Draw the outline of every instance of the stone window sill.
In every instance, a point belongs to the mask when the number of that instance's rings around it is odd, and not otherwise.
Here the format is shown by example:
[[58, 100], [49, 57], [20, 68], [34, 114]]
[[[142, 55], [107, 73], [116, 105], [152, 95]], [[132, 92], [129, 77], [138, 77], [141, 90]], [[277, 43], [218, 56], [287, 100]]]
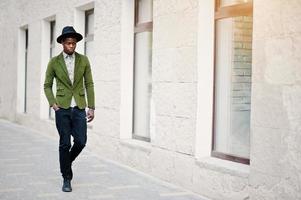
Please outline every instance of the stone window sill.
[[149, 142], [137, 140], [135, 139], [122, 139], [124, 140], [120, 140], [120, 144], [130, 148], [133, 148], [141, 150], [147, 152], [151, 152], [151, 144]]
[[204, 168], [209, 169], [220, 172], [225, 173], [244, 178], [248, 178], [250, 169], [249, 165], [247, 165], [230, 161], [226, 160], [224, 160], [212, 157], [207, 157], [205, 158], [197, 158], [196, 163], [198, 166]]

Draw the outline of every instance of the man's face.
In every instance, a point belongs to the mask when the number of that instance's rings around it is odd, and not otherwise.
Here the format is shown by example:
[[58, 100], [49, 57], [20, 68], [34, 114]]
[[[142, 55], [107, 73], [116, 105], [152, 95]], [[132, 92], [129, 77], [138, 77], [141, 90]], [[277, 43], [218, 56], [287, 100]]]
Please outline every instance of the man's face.
[[65, 53], [70, 55], [74, 53], [76, 46], [77, 40], [74, 38], [67, 38], [63, 41], [62, 46], [63, 44], [63, 49]]

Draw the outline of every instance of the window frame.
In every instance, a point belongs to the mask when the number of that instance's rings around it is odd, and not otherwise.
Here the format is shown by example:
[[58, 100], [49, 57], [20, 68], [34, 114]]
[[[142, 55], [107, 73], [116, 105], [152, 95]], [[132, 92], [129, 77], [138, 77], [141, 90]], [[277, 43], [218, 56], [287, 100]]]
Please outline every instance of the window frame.
[[140, 23], [138, 23], [139, 13], [139, 0], [135, 0], [135, 12], [134, 16], [135, 20], [134, 25], [134, 34], [144, 32], [152, 32], [153, 30], [153, 20], [148, 22]]
[[217, 151], [216, 152], [215, 143], [216, 136], [215, 125], [215, 116], [216, 112], [215, 107], [216, 98], [215, 94], [216, 90], [216, 49], [216, 40], [217, 20], [234, 17], [243, 16], [249, 16], [253, 15], [253, 1], [242, 3], [226, 6], [221, 7], [221, 0], [215, 0], [214, 26], [214, 58], [213, 65], [214, 63], [213, 76], [213, 81], [214, 79], [213, 86], [213, 102], [212, 129], [212, 133], [211, 156], [214, 157], [222, 159], [240, 163], [249, 165], [250, 163], [250, 158], [246, 158], [230, 154], [224, 153]]
[[221, 7], [221, 0], [216, 0], [215, 13], [215, 21], [219, 19], [234, 17], [241, 16], [249, 16], [253, 14], [253, 1], [243, 3], [239, 3], [232, 5], [225, 6]]

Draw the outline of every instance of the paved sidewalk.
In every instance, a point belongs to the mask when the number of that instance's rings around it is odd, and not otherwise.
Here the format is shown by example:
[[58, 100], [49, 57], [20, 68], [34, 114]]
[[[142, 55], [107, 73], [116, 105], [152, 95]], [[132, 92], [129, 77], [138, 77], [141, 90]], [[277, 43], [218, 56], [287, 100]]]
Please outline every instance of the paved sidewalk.
[[85, 149], [73, 165], [74, 177], [72, 182], [73, 192], [67, 193], [61, 192], [62, 179], [59, 172], [58, 151], [58, 141], [39, 134], [36, 132], [19, 125], [14, 124], [6, 121], [0, 120], [0, 200], [61, 200], [88, 200], [93, 199], [100, 200], [104, 199], [117, 200], [206, 200], [194, 194], [183, 190], [137, 172], [98, 158], [92, 153]]

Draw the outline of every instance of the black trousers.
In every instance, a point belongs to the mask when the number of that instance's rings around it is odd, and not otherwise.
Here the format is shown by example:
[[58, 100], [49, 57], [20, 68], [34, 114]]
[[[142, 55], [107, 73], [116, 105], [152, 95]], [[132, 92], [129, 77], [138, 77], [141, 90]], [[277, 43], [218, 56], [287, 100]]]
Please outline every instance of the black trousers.
[[[73, 107], [75, 108], [69, 107], [71, 108], [65, 109], [61, 108], [55, 112], [56, 120], [56, 126], [60, 137], [59, 142], [59, 154], [60, 168], [63, 178], [71, 180], [73, 176], [71, 165], [75, 159], [80, 153], [85, 146], [87, 141], [87, 129], [86, 114], [85, 109], [80, 109], [77, 107]], [[73, 145], [71, 148], [71, 136], [73, 136]]]

